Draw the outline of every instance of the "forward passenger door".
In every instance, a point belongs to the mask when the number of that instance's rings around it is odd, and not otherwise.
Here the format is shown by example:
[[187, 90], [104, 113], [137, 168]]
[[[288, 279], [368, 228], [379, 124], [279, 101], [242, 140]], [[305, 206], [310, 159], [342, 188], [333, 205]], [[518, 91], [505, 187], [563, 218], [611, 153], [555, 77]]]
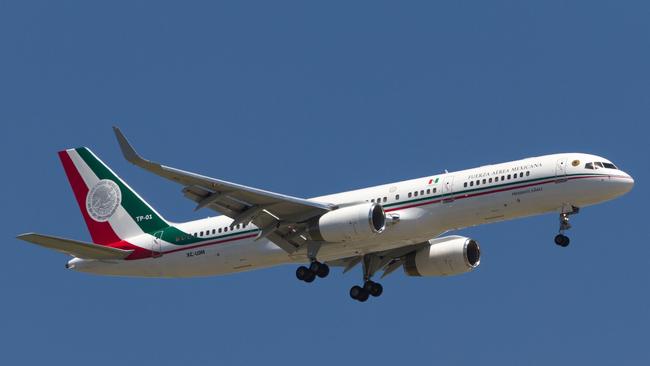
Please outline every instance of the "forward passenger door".
[[442, 203], [450, 203], [454, 201], [453, 195], [454, 191], [453, 186], [454, 176], [448, 175], [443, 178], [442, 187], [442, 191], [444, 195]]
[[567, 158], [561, 158], [557, 160], [556, 165], [556, 182], [563, 182], [567, 180], [566, 177], [567, 172], [566, 169]]

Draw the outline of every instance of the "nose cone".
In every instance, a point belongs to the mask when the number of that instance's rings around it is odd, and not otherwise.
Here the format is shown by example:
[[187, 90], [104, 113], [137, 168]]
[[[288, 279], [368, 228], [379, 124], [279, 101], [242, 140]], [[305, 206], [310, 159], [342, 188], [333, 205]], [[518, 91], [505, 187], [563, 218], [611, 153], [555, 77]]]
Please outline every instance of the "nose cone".
[[633, 188], [634, 184], [634, 179], [628, 174], [624, 172], [620, 172], [623, 174], [611, 178], [616, 188], [618, 195], [622, 195], [628, 192]]

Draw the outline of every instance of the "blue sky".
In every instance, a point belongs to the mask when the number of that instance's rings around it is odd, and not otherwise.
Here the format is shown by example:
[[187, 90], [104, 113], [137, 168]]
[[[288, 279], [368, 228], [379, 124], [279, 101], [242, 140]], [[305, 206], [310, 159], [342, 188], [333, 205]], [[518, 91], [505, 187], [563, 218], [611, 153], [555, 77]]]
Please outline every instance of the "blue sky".
[[[650, 248], [647, 227], [650, 90], [650, 5], [646, 2], [559, 1], [531, 2], [509, 1], [225, 2], [15, 2], [0, 2], [0, 120], [4, 130], [2, 145], [4, 256], [0, 268], [1, 364], [39, 364], [85, 359], [96, 365], [131, 364], [205, 364], [248, 365], [256, 363], [328, 365], [344, 363], [385, 364], [648, 364], [647, 340], [650, 323]], [[573, 219], [572, 245], [564, 250], [552, 244], [558, 217], [547, 215], [460, 231], [478, 240], [484, 249], [481, 267], [473, 273], [451, 278], [408, 278], [400, 272], [383, 280], [385, 295], [361, 305], [347, 298], [348, 287], [360, 282], [360, 272], [338, 273], [309, 285], [296, 281], [293, 265], [223, 277], [182, 280], [130, 279], [92, 276], [64, 270], [65, 256], [14, 240], [15, 235], [29, 230], [86, 240], [90, 239], [55, 153], [64, 148], [88, 145], [166, 217], [179, 222], [213, 214], [194, 211], [177, 186], [133, 167], [122, 159], [109, 126], [118, 124], [143, 154], [173, 166], [290, 195], [308, 197], [546, 153], [579, 151], [604, 155], [636, 178], [635, 190], [620, 199], [585, 209]]]

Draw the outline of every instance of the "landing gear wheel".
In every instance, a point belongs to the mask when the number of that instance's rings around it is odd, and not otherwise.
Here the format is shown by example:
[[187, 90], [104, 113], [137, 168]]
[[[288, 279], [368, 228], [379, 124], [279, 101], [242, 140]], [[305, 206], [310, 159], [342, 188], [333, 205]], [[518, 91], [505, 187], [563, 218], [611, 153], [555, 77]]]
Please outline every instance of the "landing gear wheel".
[[354, 285], [350, 290], [350, 297], [360, 302], [364, 302], [368, 300], [369, 296], [370, 295], [368, 291], [362, 287]]
[[301, 266], [296, 269], [296, 275], [297, 279], [302, 280], [300, 281], [305, 281], [305, 278], [307, 278], [308, 274], [310, 271], [307, 267], [303, 266]]
[[356, 285], [352, 287], [349, 292], [351, 298], [355, 300], [357, 300], [359, 296], [359, 294], [364, 290], [359, 286]]
[[328, 276], [330, 271], [329, 266], [326, 264], [322, 264], [317, 273], [317, 276], [321, 278], [324, 278]]
[[383, 292], [383, 287], [381, 284], [371, 281], [367, 281], [364, 285], [364, 289], [371, 295], [374, 297], [379, 297]]
[[315, 261], [313, 262], [312, 262], [309, 269], [317, 275], [318, 277], [323, 278], [327, 277], [330, 271], [329, 267], [327, 264], [316, 261]]
[[558, 234], [555, 238], [554, 240], [557, 245], [562, 247], [566, 247], [569, 245], [570, 241], [569, 237], [566, 236], [562, 234]]
[[305, 282], [310, 283], [314, 281], [316, 277], [316, 274], [313, 272], [309, 270], [308, 271], [306, 277], [304, 279]]
[[357, 298], [358, 301], [362, 302], [366, 302], [368, 299], [370, 295], [368, 291], [364, 289], [362, 289], [362, 290]]

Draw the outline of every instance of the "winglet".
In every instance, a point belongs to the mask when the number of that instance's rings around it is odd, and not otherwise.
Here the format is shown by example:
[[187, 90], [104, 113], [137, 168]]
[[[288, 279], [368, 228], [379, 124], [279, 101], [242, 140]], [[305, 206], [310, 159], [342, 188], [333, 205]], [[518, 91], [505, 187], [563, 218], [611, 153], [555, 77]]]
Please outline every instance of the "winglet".
[[121, 150], [126, 160], [133, 164], [149, 170], [160, 168], [160, 164], [147, 160], [140, 156], [135, 149], [134, 149], [125, 136], [118, 127], [114, 126], [113, 125], [113, 129], [119, 144]]

